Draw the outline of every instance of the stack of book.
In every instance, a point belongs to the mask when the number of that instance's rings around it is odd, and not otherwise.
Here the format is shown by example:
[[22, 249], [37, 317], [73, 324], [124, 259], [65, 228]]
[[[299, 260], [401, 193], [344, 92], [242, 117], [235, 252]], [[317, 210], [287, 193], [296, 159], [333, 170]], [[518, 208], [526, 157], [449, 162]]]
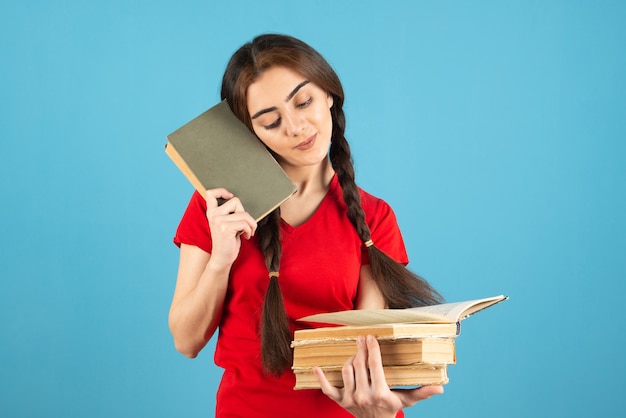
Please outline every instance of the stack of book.
[[455, 343], [454, 339], [458, 334], [459, 327], [456, 323], [444, 324], [413, 324], [397, 323], [360, 326], [349, 326], [329, 327], [296, 331], [292, 344], [294, 355], [293, 368], [296, 378], [296, 389], [318, 388], [319, 384], [312, 371], [315, 366], [322, 368], [329, 382], [335, 386], [342, 386], [343, 382], [341, 371], [343, 364], [357, 352], [357, 337], [371, 335], [377, 338], [380, 346], [382, 362], [388, 386], [424, 385], [441, 384], [447, 383], [447, 365], [456, 363]]
[[321, 323], [338, 325], [296, 331], [292, 343], [294, 358], [292, 368], [296, 378], [295, 389], [313, 389], [321, 387], [312, 371], [314, 367], [320, 367], [331, 384], [337, 387], [343, 386], [342, 369], [347, 360], [357, 352], [357, 338], [370, 335], [376, 337], [379, 343], [383, 368], [387, 383], [390, 387], [436, 385], [448, 383], [447, 367], [456, 363], [455, 339], [460, 333], [461, 320], [474, 313], [507, 299], [502, 295], [489, 298], [409, 309], [357, 310], [315, 315], [299, 319], [311, 323]]

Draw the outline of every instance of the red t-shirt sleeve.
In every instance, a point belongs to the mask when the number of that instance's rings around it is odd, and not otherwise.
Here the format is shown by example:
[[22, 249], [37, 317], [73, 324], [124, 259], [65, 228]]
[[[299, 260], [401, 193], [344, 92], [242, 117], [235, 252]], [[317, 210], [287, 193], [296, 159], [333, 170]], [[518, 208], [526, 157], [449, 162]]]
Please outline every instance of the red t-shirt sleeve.
[[196, 190], [192, 196], [177, 229], [173, 242], [178, 246], [186, 244], [195, 246], [211, 254], [212, 246], [212, 241], [208, 221], [206, 217], [206, 201]]

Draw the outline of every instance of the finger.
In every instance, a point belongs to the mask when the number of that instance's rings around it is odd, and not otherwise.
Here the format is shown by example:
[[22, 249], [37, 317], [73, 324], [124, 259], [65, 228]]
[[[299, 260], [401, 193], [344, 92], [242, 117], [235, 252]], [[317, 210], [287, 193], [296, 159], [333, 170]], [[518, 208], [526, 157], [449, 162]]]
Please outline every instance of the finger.
[[241, 236], [246, 239], [250, 239], [255, 233], [257, 226], [256, 222], [251, 217], [249, 214], [245, 213], [245, 218], [242, 225], [238, 231], [238, 236]]
[[236, 213], [245, 212], [245, 210], [242, 204], [240, 199], [236, 197], [232, 197], [221, 205], [224, 209], [224, 211], [226, 211], [229, 213]]
[[253, 218], [246, 212], [241, 212], [239, 213], [234, 213], [222, 214], [219, 224], [221, 225], [221, 229], [229, 235], [231, 233], [236, 236], [242, 236], [247, 239], [250, 239], [254, 234], [257, 228], [257, 224]]
[[234, 198], [230, 200], [233, 201], [234, 201], [234, 208], [233, 212], [245, 212], [245, 210], [241, 201], [239, 198]]
[[[219, 207], [213, 202], [211, 210], [207, 201], [207, 217], [211, 225], [215, 225], [218, 218], [223, 226], [229, 230], [235, 230], [237, 236], [243, 235], [247, 239], [251, 238], [254, 234], [257, 227], [257, 223], [251, 215], [246, 212], [238, 197], [232, 197]], [[215, 190], [212, 190], [212, 195], [216, 195]]]
[[[233, 211], [229, 211], [229, 217], [232, 221], [243, 222], [239, 230], [239, 235], [243, 235], [246, 239], [250, 239], [255, 233], [258, 225], [256, 221], [249, 213], [245, 211], [238, 198], [234, 198], [230, 200], [235, 202], [231, 203], [234, 206]], [[231, 207], [226, 208], [230, 209]]]
[[443, 386], [437, 385], [430, 386], [423, 386], [419, 388], [415, 389], [394, 389], [393, 392], [397, 394], [400, 398], [402, 402], [404, 407], [407, 407], [413, 405], [418, 402], [429, 398], [435, 395], [444, 393]]
[[317, 367], [313, 367], [313, 372], [320, 385], [321, 391], [333, 400], [337, 402], [340, 402], [342, 398], [342, 389], [337, 388], [330, 384], [321, 368]]
[[388, 389], [388, 385], [387, 385], [382, 362], [382, 357], [379, 344], [376, 338], [370, 335], [366, 339], [366, 343], [368, 355], [368, 364], [372, 387], [379, 389]]
[[210, 189], [206, 191], [205, 195], [205, 199], [207, 203], [207, 210], [211, 210], [217, 208], [219, 205], [218, 199], [224, 199], [228, 200], [232, 198], [233, 194], [224, 188], [218, 188], [214, 189]]
[[344, 393], [350, 394], [354, 392], [356, 388], [355, 387], [355, 380], [353, 362], [356, 355], [353, 355], [345, 362], [342, 368], [342, 377], [344, 384]]
[[444, 392], [444, 390], [443, 386], [439, 385], [435, 385], [431, 386], [424, 386], [418, 389], [416, 389], [414, 393], [422, 399], [426, 399], [432, 396], [445, 393]]
[[355, 384], [355, 390], [364, 389], [370, 386], [369, 378], [369, 374], [367, 364], [367, 360], [368, 356], [366, 343], [364, 337], [357, 337], [357, 352], [352, 363], [354, 368]]

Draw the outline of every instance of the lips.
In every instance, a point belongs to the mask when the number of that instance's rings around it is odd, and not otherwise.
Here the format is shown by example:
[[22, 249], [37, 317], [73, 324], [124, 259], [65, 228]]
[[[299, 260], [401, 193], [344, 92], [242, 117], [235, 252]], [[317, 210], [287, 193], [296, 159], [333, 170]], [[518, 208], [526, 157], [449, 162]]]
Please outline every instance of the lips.
[[315, 134], [304, 141], [298, 144], [295, 148], [299, 150], [307, 150], [311, 148], [312, 148], [316, 141], [316, 137], [317, 135]]

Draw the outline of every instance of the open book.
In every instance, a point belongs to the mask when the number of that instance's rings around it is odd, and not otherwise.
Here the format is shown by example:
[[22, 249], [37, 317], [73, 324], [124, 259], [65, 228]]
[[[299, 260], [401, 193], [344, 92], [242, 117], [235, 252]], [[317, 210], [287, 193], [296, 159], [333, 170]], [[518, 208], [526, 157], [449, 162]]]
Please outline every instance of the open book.
[[508, 299], [508, 296], [500, 295], [487, 298], [413, 308], [401, 309], [352, 310], [318, 314], [300, 318], [299, 321], [329, 324], [358, 326], [382, 324], [405, 323], [456, 323], [475, 313]]
[[321, 367], [332, 384], [339, 387], [343, 385], [341, 370], [344, 363], [357, 352], [357, 337], [371, 335], [377, 338], [380, 346], [383, 368], [388, 386], [416, 386], [448, 383], [447, 366], [456, 363], [455, 338], [460, 332], [460, 321], [475, 313], [507, 299], [507, 296], [501, 295], [487, 298], [405, 309], [354, 310], [319, 314], [299, 319], [308, 323], [327, 324], [319, 328], [296, 330], [291, 345], [293, 349], [293, 369], [296, 379], [295, 389], [305, 389], [320, 388], [313, 372], [314, 367]]
[[286, 200], [296, 191], [296, 187], [261, 141], [232, 113], [227, 102], [222, 101], [167, 136], [168, 141], [165, 150], [167, 154], [203, 197], [208, 189], [224, 187], [240, 199], [245, 210], [258, 221]]

